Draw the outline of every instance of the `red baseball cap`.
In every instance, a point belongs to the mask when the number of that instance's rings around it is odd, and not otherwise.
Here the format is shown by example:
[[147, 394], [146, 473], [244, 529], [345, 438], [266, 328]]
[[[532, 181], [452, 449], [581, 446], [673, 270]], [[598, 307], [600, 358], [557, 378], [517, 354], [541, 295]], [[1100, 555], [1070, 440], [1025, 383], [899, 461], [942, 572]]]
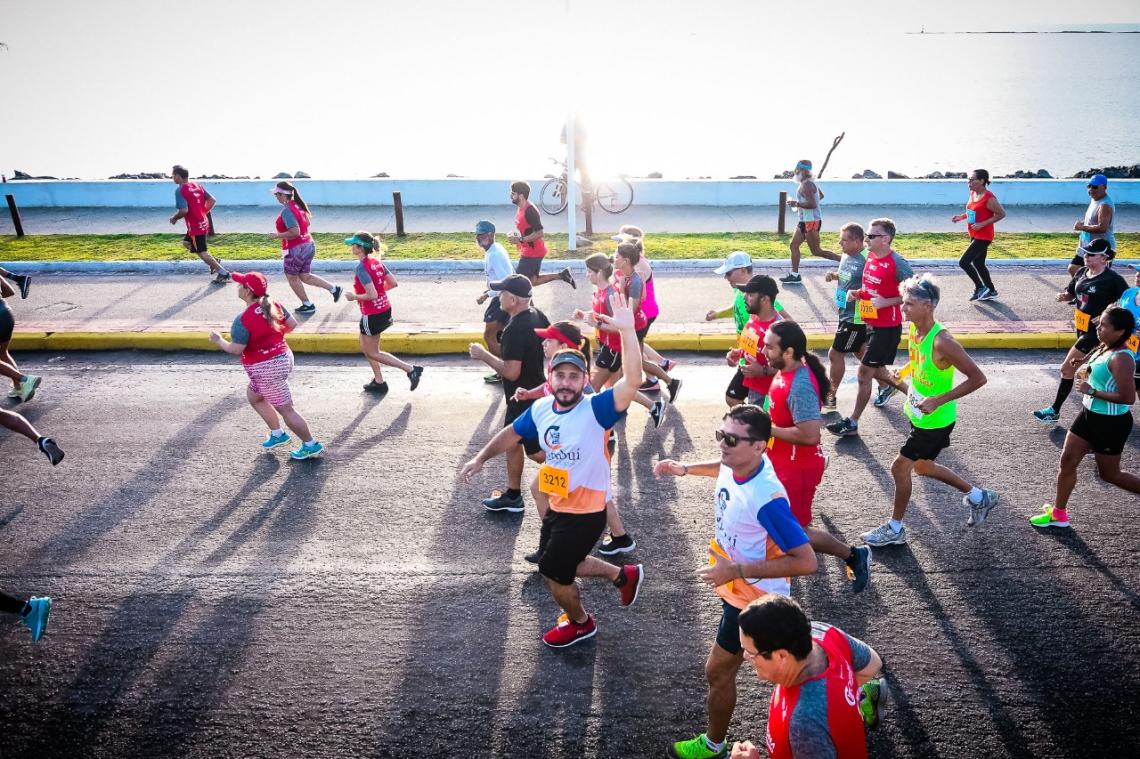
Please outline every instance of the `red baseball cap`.
[[257, 297], [261, 297], [267, 294], [268, 283], [266, 277], [259, 272], [239, 273], [232, 273], [232, 274], [232, 281], [247, 288]]

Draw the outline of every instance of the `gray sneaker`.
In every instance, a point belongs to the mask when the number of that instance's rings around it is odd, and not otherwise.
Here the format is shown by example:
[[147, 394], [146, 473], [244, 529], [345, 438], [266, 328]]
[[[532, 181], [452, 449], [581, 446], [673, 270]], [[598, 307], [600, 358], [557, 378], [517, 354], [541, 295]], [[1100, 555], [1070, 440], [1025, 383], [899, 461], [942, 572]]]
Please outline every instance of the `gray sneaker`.
[[900, 525], [899, 531], [893, 530], [888, 522], [873, 530], [862, 534], [861, 536], [867, 546], [879, 547], [896, 544], [904, 544], [907, 542], [905, 525]]
[[879, 390], [873, 402], [875, 407], [883, 407], [896, 392], [898, 392], [894, 386], [890, 385], [884, 385]]
[[986, 520], [990, 512], [998, 503], [999, 499], [999, 495], [996, 491], [988, 490], [983, 490], [983, 495], [981, 501], [977, 504], [970, 502], [968, 496], [963, 496], [963, 502], [970, 510], [970, 515], [967, 521], [967, 526], [981, 526]]

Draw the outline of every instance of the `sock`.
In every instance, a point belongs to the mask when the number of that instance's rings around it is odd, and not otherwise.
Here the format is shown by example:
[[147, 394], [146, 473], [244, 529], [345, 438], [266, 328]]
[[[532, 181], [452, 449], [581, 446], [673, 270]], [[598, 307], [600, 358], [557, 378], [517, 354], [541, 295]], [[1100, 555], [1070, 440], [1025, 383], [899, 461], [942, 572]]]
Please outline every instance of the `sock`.
[[614, 586], [619, 588], [623, 586], [627, 583], [627, 577], [624, 571], [620, 571], [617, 579], [613, 582]]
[[282, 428], [277, 428], [272, 430], [271, 429], [270, 437], [278, 437], [285, 434]]
[[507, 499], [516, 499], [521, 497], [521, 490], [517, 489], [508, 488], [504, 493], [503, 497]]
[[1067, 509], [1059, 509], [1054, 506], [1052, 513], [1054, 521], [1068, 521], [1067, 514]]
[[720, 752], [725, 746], [725, 740], [718, 743], [714, 742], [705, 734], [704, 738], [707, 748], [711, 751], [716, 752]]
[[330, 293], [330, 294], [335, 292], [338, 286], [334, 285], [329, 285], [331, 286], [327, 289]]
[[896, 531], [896, 532], [900, 530], [902, 526], [902, 522], [893, 518], [889, 520], [889, 524], [892, 530]]
[[1069, 395], [1074, 385], [1074, 379], [1061, 378], [1056, 397], [1052, 407], [1055, 412], [1059, 413], [1065, 401]]
[[971, 488], [967, 496], [969, 500], [972, 504], [980, 504], [983, 498], [983, 491], [976, 487], [971, 487]]
[[311, 301], [310, 300], [306, 300], [301, 304], [304, 306], [309, 306], [313, 305]]
[[303, 442], [304, 445], [309, 447], [313, 447], [316, 443], [315, 439], [311, 439]]

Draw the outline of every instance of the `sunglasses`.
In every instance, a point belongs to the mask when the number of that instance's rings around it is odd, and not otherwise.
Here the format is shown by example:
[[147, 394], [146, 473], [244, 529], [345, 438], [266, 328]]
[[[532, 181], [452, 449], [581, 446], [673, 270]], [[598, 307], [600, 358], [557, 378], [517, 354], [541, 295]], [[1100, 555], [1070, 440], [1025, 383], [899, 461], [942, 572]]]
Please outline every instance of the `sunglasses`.
[[889, 235], [885, 233], [881, 233], [879, 234], [866, 234], [865, 237], [867, 239], [875, 239], [881, 237], [889, 237]]
[[726, 432], [722, 430], [716, 430], [715, 437], [717, 442], [724, 442], [728, 447], [733, 448], [737, 446], [740, 442], [761, 442], [757, 438], [741, 436]]
[[758, 651], [754, 653], [749, 651], [745, 648], [742, 648], [742, 652], [745, 658], [751, 661], [761, 657], [767, 658], [771, 653], [771, 651], [763, 652]]

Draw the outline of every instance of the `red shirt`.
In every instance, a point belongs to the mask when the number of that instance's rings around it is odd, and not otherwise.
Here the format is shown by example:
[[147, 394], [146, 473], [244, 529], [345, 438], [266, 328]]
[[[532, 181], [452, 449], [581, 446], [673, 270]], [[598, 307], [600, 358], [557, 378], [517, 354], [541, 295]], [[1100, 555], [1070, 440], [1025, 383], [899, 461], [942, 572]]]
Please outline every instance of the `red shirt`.
[[[755, 363], [761, 366], [767, 366], [768, 362], [763, 352], [762, 348], [766, 334], [771, 325], [780, 319], [778, 314], [769, 320], [761, 321], [758, 316], [753, 314], [738, 337], [738, 347], [751, 358], [755, 359]], [[773, 378], [771, 375], [751, 377], [743, 376], [743, 386], [762, 395], [767, 395]]]
[[365, 278], [375, 286], [377, 298], [373, 300], [360, 299], [356, 300], [363, 316], [372, 315], [390, 311], [391, 307], [384, 283], [387, 272], [380, 259], [373, 256], [365, 256], [357, 267], [353, 285], [356, 296], [364, 295], [366, 285]]
[[[518, 207], [515, 223], [520, 236], [525, 236], [543, 228], [542, 227], [537, 208], [527, 200]], [[531, 258], [542, 258], [548, 253], [543, 237], [531, 242], [518, 242], [517, 247], [521, 256]], [[532, 220], [528, 221], [526, 217], [528, 209], [533, 209]]]
[[[597, 314], [610, 315], [608, 302], [610, 296], [614, 291], [613, 287], [595, 289], [592, 305], [593, 312]], [[599, 327], [596, 331], [596, 338], [599, 345], [610, 347], [612, 351], [620, 353], [622, 346], [620, 332], [603, 331]]]
[[187, 228], [187, 233], [192, 236], [200, 236], [209, 234], [209, 224], [207, 212], [205, 208], [207, 193], [201, 186], [193, 182], [185, 182], [178, 187], [179, 191], [187, 204], [187, 212], [184, 218]]
[[[241, 362], [247, 365], [259, 363], [276, 357], [289, 351], [285, 338], [288, 328], [284, 321], [277, 322], [278, 329], [268, 323], [262, 312], [259, 302], [254, 302], [238, 317], [249, 334], [249, 339], [241, 355]], [[281, 304], [275, 304], [279, 309]]]
[[[896, 298], [900, 296], [899, 284], [914, 274], [908, 262], [892, 250], [886, 257], [878, 258], [873, 254], [868, 253], [862, 279], [862, 289], [858, 291], [857, 296], [860, 301], [872, 301], [875, 297], [888, 298]], [[863, 313], [864, 304], [857, 304], [857, 314], [861, 314], [866, 324], [872, 327], [887, 327], [900, 326], [902, 322], [902, 313], [899, 304], [879, 309], [874, 309], [874, 316]]]
[[[987, 190], [976, 199], [971, 199], [966, 206], [968, 212], [972, 211], [974, 216], [973, 224], [987, 221], [995, 215], [988, 208], [988, 199], [995, 197], [991, 191]], [[993, 241], [994, 237], [994, 225], [989, 225], [976, 231], [971, 224], [968, 228], [970, 237], [974, 239]], [[969, 221], [969, 213], [966, 221]]]
[[[281, 244], [283, 251], [312, 241], [309, 233], [310, 219], [309, 214], [302, 210], [295, 202], [291, 200], [285, 205], [292, 213], [299, 226], [300, 235], [291, 239], [282, 239]], [[275, 222], [276, 231], [283, 234], [288, 228], [283, 218], [283, 214], [279, 214]]]

